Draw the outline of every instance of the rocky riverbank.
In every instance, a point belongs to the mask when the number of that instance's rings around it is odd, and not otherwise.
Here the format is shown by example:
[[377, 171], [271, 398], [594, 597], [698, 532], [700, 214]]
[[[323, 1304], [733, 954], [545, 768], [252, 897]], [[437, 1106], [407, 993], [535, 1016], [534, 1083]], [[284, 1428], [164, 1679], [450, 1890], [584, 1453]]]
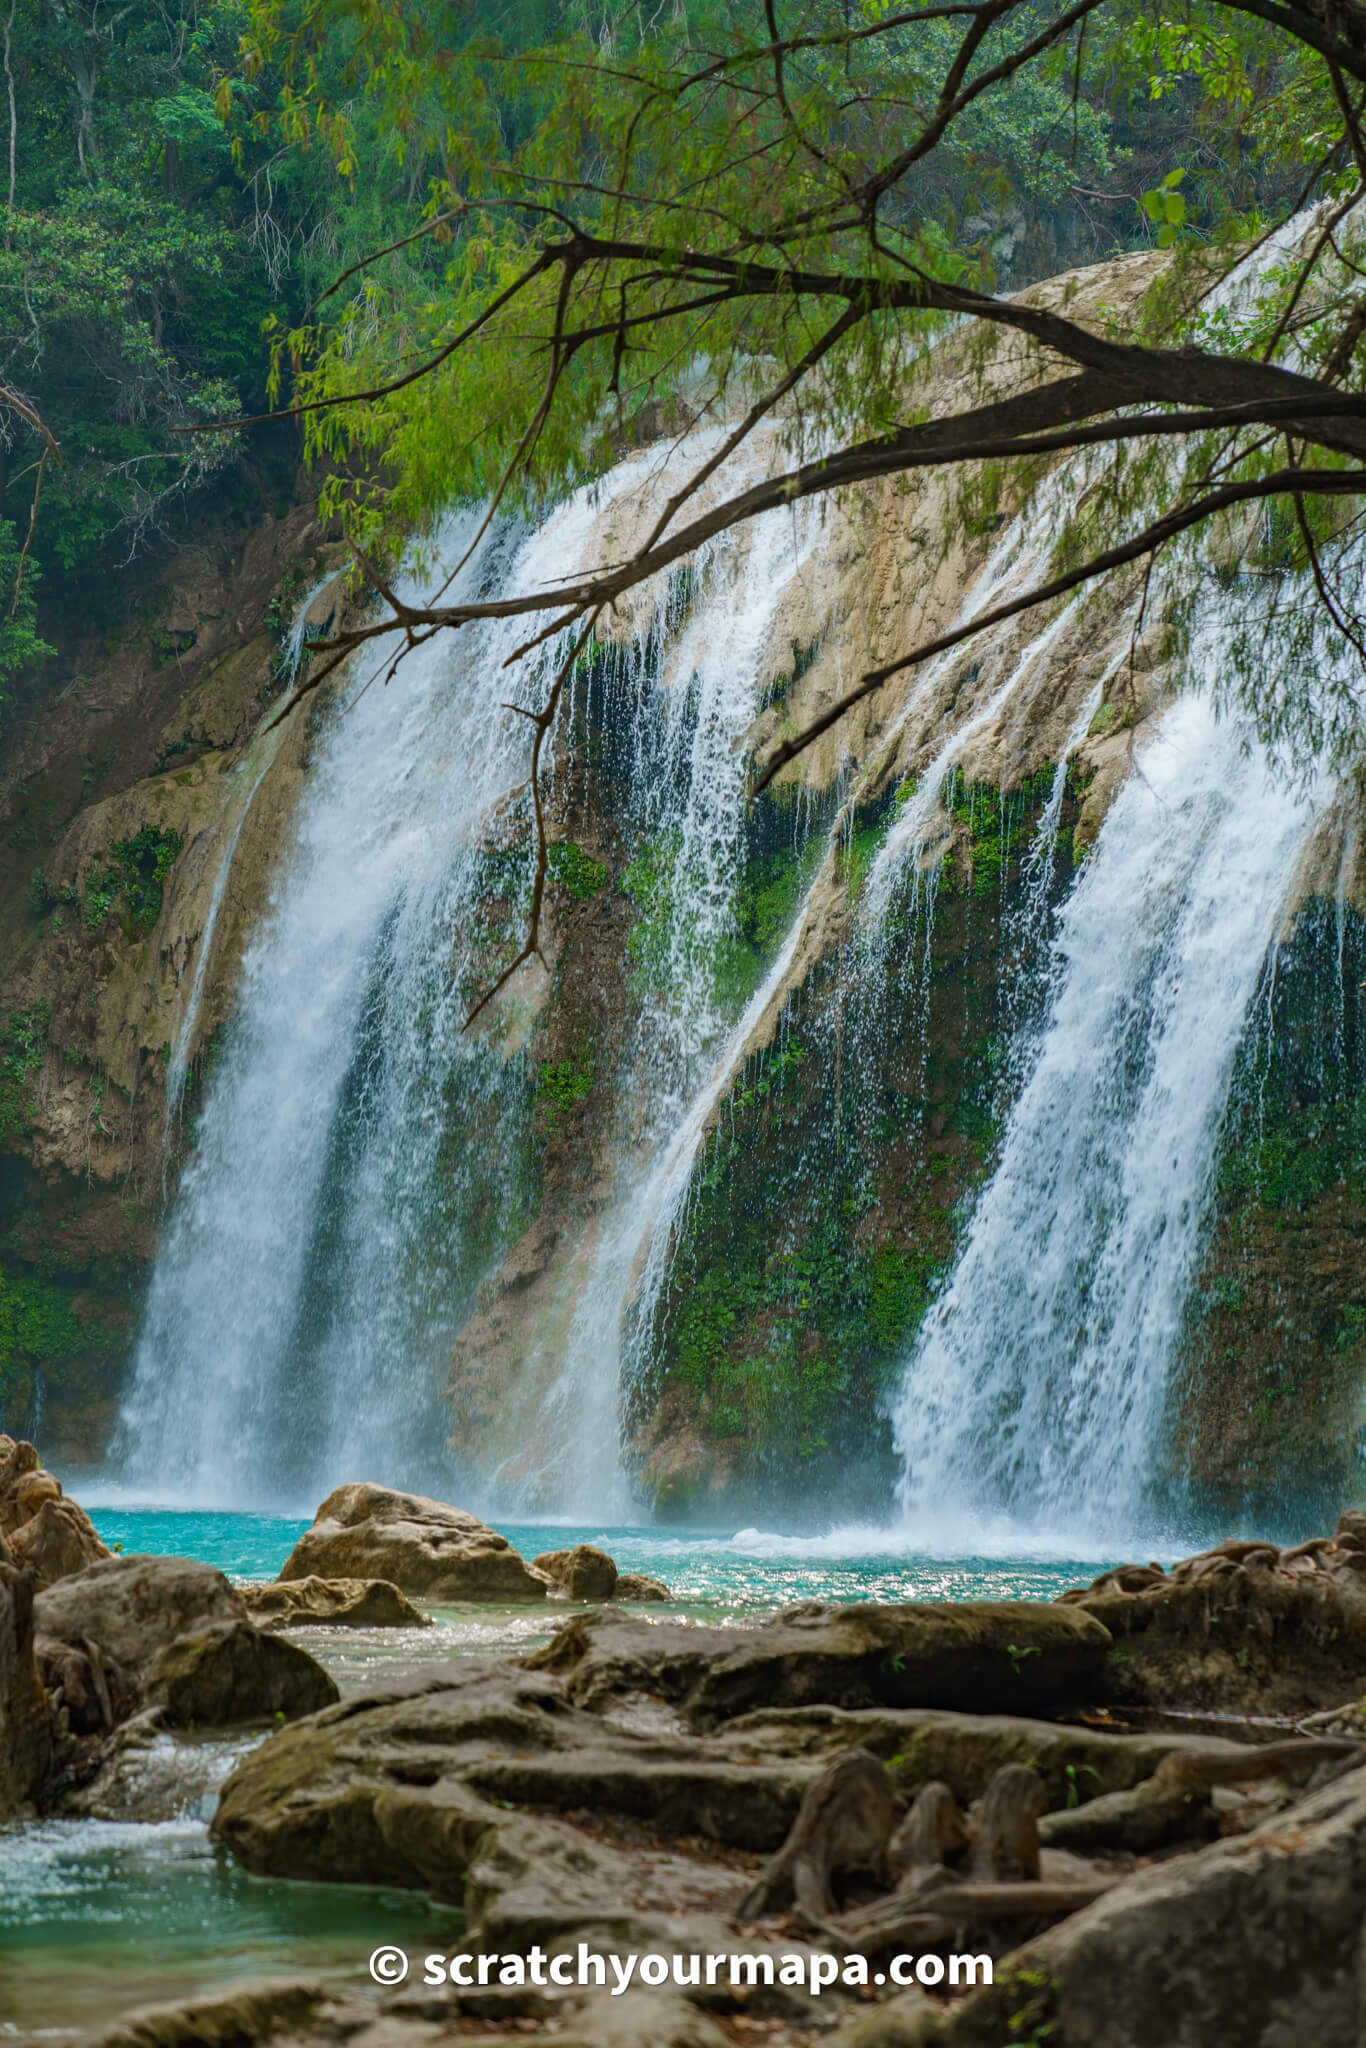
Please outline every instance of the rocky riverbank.
[[[465, 1570], [461, 1598], [505, 1601], [516, 1573], [536, 1604], [623, 1592], [610, 1558], [584, 1547], [527, 1561], [471, 1515], [372, 1485], [338, 1489], [271, 1587], [241, 1589], [190, 1560], [98, 1555], [40, 1586], [34, 1562], [15, 1563], [14, 1515], [38, 1494], [26, 1447], [0, 1444], [0, 1543], [0, 1706], [8, 1809], [134, 1818], [129, 1763], [154, 1730], [259, 1722], [273, 1727], [223, 1784], [212, 1829], [217, 1841], [257, 1876], [399, 1886], [463, 1910], [468, 1948], [513, 1959], [480, 1991], [297, 1981], [233, 1988], [117, 2021], [102, 2048], [354, 2042], [416, 2048], [439, 2041], [673, 2044], [833, 2041], [841, 2048], [1009, 2048], [1204, 2048], [1226, 2039], [1268, 2048], [1296, 2035], [1320, 2048], [1356, 2041], [1366, 1829], [1366, 1516], [1344, 1514], [1335, 1534], [1292, 1549], [1233, 1542], [1169, 1568], [1129, 1565], [1054, 1602], [799, 1604], [752, 1625], [696, 1625], [620, 1598], [576, 1611], [531, 1655], [441, 1658], [338, 1704], [332, 1680], [291, 1629], [419, 1627], [430, 1586]], [[579, 1946], [676, 1958], [681, 1985], [615, 1996], [534, 1985], [526, 1958], [573, 1953]], [[898, 1991], [885, 1981], [893, 1954], [989, 1957], [993, 1984]], [[781, 1955], [840, 1957], [841, 1980], [821, 1995], [762, 1975]], [[687, 1983], [698, 1957], [750, 1955], [758, 1984]], [[381, 1554], [393, 1576], [366, 1576]]]

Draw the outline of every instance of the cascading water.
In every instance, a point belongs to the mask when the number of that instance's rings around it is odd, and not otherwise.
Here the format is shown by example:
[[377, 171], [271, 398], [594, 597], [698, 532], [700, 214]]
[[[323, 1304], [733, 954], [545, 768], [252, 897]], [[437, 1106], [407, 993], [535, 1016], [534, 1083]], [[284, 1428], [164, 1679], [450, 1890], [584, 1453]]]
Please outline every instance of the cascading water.
[[799, 516], [769, 515], [701, 563], [707, 595], [667, 657], [669, 729], [646, 809], [652, 832], [668, 844], [669, 904], [659, 988], [643, 1009], [629, 1056], [629, 1095], [644, 1111], [604, 1224], [595, 1236], [561, 1361], [529, 1439], [539, 1463], [532, 1471], [524, 1448], [504, 1478], [540, 1502], [623, 1514], [630, 1499], [620, 1461], [619, 1405], [623, 1388], [640, 1368], [667, 1271], [673, 1230], [710, 1114], [733, 1070], [735, 1057], [785, 969], [785, 947], [734, 1024], [718, 987], [717, 959], [734, 936], [736, 883], [743, 854], [746, 772], [742, 749], [768, 679], [763, 666], [782, 595], [815, 546], [817, 523], [805, 512]]
[[[519, 1129], [517, 1077], [488, 1038], [465, 1034], [461, 972], [474, 941], [484, 819], [523, 773], [521, 722], [482, 687], [517, 636], [497, 627], [466, 647], [420, 649], [387, 689], [359, 687], [331, 713], [300, 812], [295, 846], [244, 959], [235, 1012], [207, 1087], [191, 1155], [156, 1264], [114, 1461], [130, 1484], [223, 1501], [296, 1500], [334, 1480], [358, 1447], [380, 1449], [413, 1479], [440, 1469], [444, 1430], [434, 1413], [443, 1345], [515, 1200]], [[574, 500], [518, 553], [519, 573], [546, 577], [588, 537], [591, 509]], [[450, 1162], [442, 1204], [430, 1200], [452, 1096], [501, 1124], [503, 1140]], [[509, 536], [486, 541], [466, 573], [472, 583], [505, 570]], [[466, 535], [459, 525], [446, 542], [457, 553]]]
[[951, 1280], [926, 1317], [894, 1415], [897, 1446], [905, 1466], [901, 1505], [908, 1524], [928, 1534], [1009, 1522], [1037, 1537], [1044, 1530], [1130, 1537], [1144, 1508], [1189, 1287], [1203, 1240], [1216, 1140], [1235, 1052], [1316, 806], [1277, 778], [1237, 725], [1195, 695], [1174, 707], [1119, 796], [1060, 921], [1051, 1006], [1027, 1080], [1010, 1116], [997, 1165], [973, 1216]]
[[[528, 1328], [500, 1426], [460, 1468], [462, 1495], [602, 1516], [627, 1509], [619, 1443], [622, 1395], [645, 1383], [702, 1146], [750, 1049], [783, 1036], [788, 998], [822, 956], [816, 930], [855, 872], [855, 816], [896, 755], [929, 763], [896, 791], [890, 822], [856, 902], [830, 1039], [836, 1141], [856, 1154], [881, 1113], [869, 1086], [842, 1127], [839, 1067], [894, 1017], [907, 970], [925, 980], [950, 785], [965, 757], [1032, 713], [1061, 657], [1083, 684], [1061, 708], [1054, 772], [1011, 926], [1019, 989], [1000, 1019], [1015, 1042], [1003, 1074], [1015, 1093], [994, 1170], [915, 1346], [894, 1420], [907, 1522], [932, 1535], [950, 1512], [1096, 1525], [1105, 1507], [1130, 1520], [1146, 1486], [1206, 1212], [1215, 1140], [1239, 1035], [1315, 804], [1281, 785], [1239, 727], [1210, 708], [1216, 631], [1194, 689], [1143, 751], [1056, 926], [1053, 861], [1068, 772], [1129, 633], [1110, 619], [1087, 674], [1085, 598], [1033, 629], [994, 636], [980, 664], [953, 653], [926, 667], [866, 768], [848, 782], [822, 865], [754, 993], [721, 988], [745, 849], [745, 741], [761, 705], [784, 595], [815, 549], [815, 521], [777, 513], [714, 543], [627, 639], [599, 645], [576, 676], [571, 706], [626, 756], [622, 823], [640, 888], [631, 1021], [613, 1059], [618, 1118], [568, 1250], [556, 1257], [553, 1311]], [[299, 818], [296, 845], [245, 961], [235, 1015], [208, 1083], [189, 1164], [155, 1273], [121, 1445], [128, 1479], [226, 1500], [305, 1499], [355, 1471], [448, 1490], [457, 1474], [440, 1393], [455, 1340], [534, 1211], [534, 1093], [524, 1054], [527, 1018], [465, 1033], [464, 1009], [490, 975], [489, 894], [515, 898], [527, 875], [523, 732], [513, 712], [491, 711], [489, 681], [527, 629], [514, 621], [418, 650], [385, 690], [361, 688], [327, 721]], [[482, 587], [550, 588], [603, 542], [600, 502], [643, 501], [655, 479], [642, 457], [559, 509], [529, 541], [495, 530], [464, 575]], [[959, 606], [966, 619], [1037, 580], [1061, 522], [1106, 458], [1091, 451], [1060, 466], [998, 538]], [[552, 644], [495, 694], [530, 700], [559, 649]], [[918, 961], [904, 958], [908, 885], [921, 915]], [[913, 1105], [917, 1082], [903, 1070], [897, 1115]]]
[[[235, 1012], [206, 1089], [189, 1162], [158, 1258], [115, 1458], [127, 1484], [236, 1502], [307, 1499], [354, 1471], [449, 1489], [458, 1460], [442, 1448], [451, 1428], [440, 1399], [452, 1343], [488, 1274], [526, 1220], [532, 1099], [518, 1030], [462, 1031], [469, 996], [488, 981], [489, 840], [515, 827], [526, 745], [520, 720], [488, 699], [532, 695], [560, 650], [555, 642], [505, 683], [497, 672], [527, 626], [511, 620], [408, 657], [387, 689], [350, 686], [349, 703], [330, 712], [299, 815], [296, 843], [244, 961]], [[617, 720], [636, 723], [628, 803], [636, 831], [667, 865], [669, 906], [661, 974], [624, 1054], [630, 1119], [617, 1147], [616, 1191], [563, 1356], [543, 1363], [543, 1415], [520, 1415], [519, 1432], [542, 1460], [540, 1476], [505, 1475], [542, 1505], [608, 1504], [617, 1474], [616, 1386], [635, 1255], [617, 1250], [630, 1227], [638, 1245], [687, 1185], [689, 1112], [729, 1028], [715, 961], [730, 928], [744, 833], [745, 735], [758, 709], [777, 594], [813, 545], [812, 523], [777, 514], [708, 550], [691, 571], [681, 627], [667, 592], [638, 640], [606, 652]], [[590, 552], [601, 500], [629, 499], [658, 458], [638, 458], [564, 505], [520, 548], [506, 532], [487, 540], [464, 575], [484, 587], [546, 588]], [[506, 855], [524, 878], [531, 854], [514, 829]], [[447, 559], [463, 550], [459, 530], [439, 550]]]
[[270, 727], [270, 714], [264, 731], [256, 733], [233, 774], [244, 783], [235, 820], [219, 861], [203, 925], [197, 944], [193, 971], [166, 1067], [167, 1134], [180, 1114], [199, 1023], [204, 988], [237, 848], [257, 793], [278, 754], [283, 726]]

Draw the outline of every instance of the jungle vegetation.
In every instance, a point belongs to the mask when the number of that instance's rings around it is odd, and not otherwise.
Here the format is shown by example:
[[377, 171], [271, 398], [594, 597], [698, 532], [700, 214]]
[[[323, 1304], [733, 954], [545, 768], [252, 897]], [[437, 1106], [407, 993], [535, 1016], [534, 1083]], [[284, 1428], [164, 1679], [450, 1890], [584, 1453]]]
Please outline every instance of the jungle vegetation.
[[[656, 8], [601, 0], [35, 0], [12, 3], [0, 33], [8, 111], [7, 202], [0, 255], [0, 419], [5, 423], [0, 558], [9, 586], [0, 667], [35, 656], [44, 583], [155, 540], [179, 503], [249, 459], [254, 436], [292, 434], [378, 603], [371, 617], [316, 650], [296, 693], [305, 696], [361, 643], [407, 648], [495, 611], [527, 615], [527, 644], [568, 629], [570, 652], [528, 715], [532, 795], [569, 676], [604, 607], [723, 528], [772, 507], [931, 465], [1035, 465], [1084, 444], [1114, 450], [1109, 499], [1017, 609], [1159, 554], [1239, 506], [1264, 507], [1294, 591], [1275, 623], [1366, 655], [1354, 562], [1366, 491], [1366, 244], [1357, 227], [1366, 180], [1366, 6], [1359, 0], [925, 0], [665, 0]], [[627, 560], [545, 591], [415, 605], [396, 596], [391, 564], [453, 498], [533, 509], [638, 438], [686, 390], [689, 412], [722, 428]], [[1138, 326], [1084, 320], [1015, 296], [1023, 283], [1065, 264], [1154, 244], [1172, 252]], [[916, 404], [915, 368], [949, 322], [969, 320], [1027, 353], [1028, 387], [935, 419]], [[768, 418], [781, 420], [788, 460], [780, 473], [698, 510], [701, 485]], [[758, 765], [758, 787], [888, 676], [952, 642], [951, 636], [903, 652]], [[1258, 248], [1267, 252], [1256, 289], [1212, 310], [1217, 280]], [[535, 948], [545, 871], [544, 834], [526, 945]], [[1304, 207], [1317, 208], [1294, 238], [1277, 232]]]

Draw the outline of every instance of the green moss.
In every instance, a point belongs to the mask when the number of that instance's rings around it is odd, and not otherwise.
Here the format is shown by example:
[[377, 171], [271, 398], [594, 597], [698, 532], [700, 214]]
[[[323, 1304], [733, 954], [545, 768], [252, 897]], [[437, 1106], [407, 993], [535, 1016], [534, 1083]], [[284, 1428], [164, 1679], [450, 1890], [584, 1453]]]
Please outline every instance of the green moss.
[[[694, 1175], [654, 1343], [655, 1371], [634, 1393], [645, 1417], [671, 1382], [689, 1393], [687, 1412], [706, 1437], [729, 1445], [722, 1467], [748, 1486], [790, 1498], [792, 1488], [819, 1485], [852, 1506], [886, 1486], [889, 1454], [887, 1403], [956, 1242], [966, 1200], [992, 1160], [1027, 970], [1022, 923], [1009, 917], [1038, 809], [1054, 788], [1048, 767], [1017, 793], [952, 786], [958, 834], [949, 888], [911, 893], [893, 907], [891, 971], [872, 977], [851, 973], [849, 959], [832, 952], [790, 998], [780, 1032], [735, 1080]], [[791, 913], [783, 894], [805, 870], [788, 848], [773, 848], [771, 869], [752, 860], [746, 883], [752, 933], [772, 899], [771, 931], [781, 931]], [[909, 786], [855, 817], [844, 847], [845, 874], [857, 888]], [[1053, 887], [1061, 894], [1071, 874], [1066, 840], [1060, 840]], [[1058, 824], [1070, 834], [1076, 799], [1069, 783]], [[647, 869], [636, 884], [648, 903], [659, 870]]]
[[590, 900], [605, 887], [609, 879], [608, 868], [571, 841], [551, 843], [547, 850], [547, 869], [551, 882], [578, 900]]
[[[1004, 793], [993, 785], [982, 783], [967, 784], [956, 768], [946, 779], [942, 798], [944, 809], [956, 824], [967, 829], [970, 867], [969, 887], [974, 896], [981, 897], [999, 893], [1027, 821], [1049, 798], [1056, 771], [1052, 764], [1047, 764], [1015, 789]], [[952, 874], [945, 878], [953, 884]]]
[[28, 1402], [34, 1374], [59, 1375], [62, 1363], [74, 1356], [108, 1348], [114, 1340], [109, 1331], [76, 1308], [68, 1290], [32, 1273], [0, 1263], [0, 1401], [8, 1407], [17, 1402]]
[[627, 940], [630, 987], [639, 996], [668, 984], [673, 925], [673, 881], [680, 848], [677, 834], [670, 833], [645, 842], [637, 851], [622, 875], [620, 887], [636, 908], [636, 916]]
[[[724, 1015], [736, 1017], [759, 984], [791, 921], [821, 851], [814, 841], [805, 846], [795, 843], [789, 830], [777, 845], [764, 852], [752, 852], [739, 869], [731, 905], [732, 925], [713, 942], [709, 962], [717, 1006]], [[635, 906], [636, 916], [627, 940], [630, 988], [639, 997], [668, 989], [672, 978], [677, 918], [676, 870], [681, 844], [675, 833], [645, 842], [627, 866], [619, 885]], [[780, 819], [781, 804], [765, 804], [764, 821], [771, 826]]]
[[588, 1095], [593, 1087], [595, 1064], [591, 1056], [581, 1055], [575, 1059], [558, 1062], [541, 1062], [538, 1071], [536, 1092], [538, 1100], [545, 1108], [548, 1120], [553, 1128], [563, 1114], [571, 1110]]

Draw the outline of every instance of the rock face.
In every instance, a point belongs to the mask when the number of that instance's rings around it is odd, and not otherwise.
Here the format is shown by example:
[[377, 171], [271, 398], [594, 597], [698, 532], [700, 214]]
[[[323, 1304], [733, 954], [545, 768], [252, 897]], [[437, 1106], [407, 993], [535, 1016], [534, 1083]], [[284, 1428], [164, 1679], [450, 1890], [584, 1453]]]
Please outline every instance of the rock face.
[[618, 1575], [612, 1598], [620, 1602], [635, 1603], [659, 1603], [669, 1601], [673, 1596], [670, 1589], [662, 1582], [648, 1575], [632, 1573], [623, 1573]]
[[311, 1528], [300, 1538], [279, 1576], [285, 1582], [316, 1576], [331, 1578], [365, 1577], [386, 1580], [406, 1595], [438, 1604], [486, 1601], [540, 1600], [546, 1596], [546, 1580], [532, 1572], [506, 1540], [473, 1516], [451, 1506], [367, 1483], [340, 1486], [321, 1504]]
[[1108, 1661], [1107, 1695], [1118, 1703], [1298, 1715], [1341, 1705], [1360, 1696], [1366, 1677], [1366, 1516], [1350, 1512], [1342, 1517], [1335, 1535], [1282, 1550], [1272, 1543], [1231, 1540], [1164, 1570], [1158, 1564], [1124, 1566], [1102, 1575], [1090, 1588], [1065, 1594], [1062, 1603], [1090, 1614], [1107, 1627], [1116, 1643]]
[[594, 1546], [580, 1545], [570, 1549], [542, 1554], [533, 1560], [531, 1569], [545, 1577], [553, 1592], [575, 1602], [598, 1603], [611, 1600], [620, 1602], [647, 1603], [667, 1602], [672, 1596], [668, 1587], [648, 1575], [618, 1572], [614, 1559]]
[[[785, 1610], [758, 1627], [696, 1629], [601, 1611], [569, 1623], [531, 1661], [565, 1676], [571, 1697], [591, 1707], [630, 1690], [661, 1694], [702, 1724], [718, 1723], [758, 1708], [798, 1707], [816, 1703], [838, 1706], [963, 1707], [985, 1712], [1038, 1713], [1086, 1703], [1102, 1695], [1109, 1636], [1091, 1616], [1028, 1602], [830, 1606], [813, 1602]], [[1057, 1626], [1064, 1614], [1081, 1626]]]
[[121, 1670], [131, 1676], [146, 1671], [177, 1638], [209, 1624], [246, 1620], [245, 1603], [224, 1575], [209, 1565], [186, 1559], [136, 1554], [105, 1558], [39, 1595], [35, 1610], [38, 1635], [76, 1646], [91, 1642]]
[[40, 1589], [79, 1571], [92, 1562], [111, 1556], [83, 1510], [65, 1496], [56, 1476], [42, 1468], [34, 1444], [0, 1435], [0, 1533], [15, 1564], [31, 1568]]
[[260, 1628], [276, 1630], [307, 1626], [337, 1626], [358, 1628], [429, 1627], [432, 1622], [396, 1586], [384, 1580], [308, 1578], [246, 1586], [239, 1589], [250, 1618]]
[[7, 1560], [0, 1540], [0, 1822], [8, 1818], [34, 1798], [50, 1765], [52, 1749], [52, 1719], [34, 1655], [34, 1576], [31, 1570], [21, 1570]]

